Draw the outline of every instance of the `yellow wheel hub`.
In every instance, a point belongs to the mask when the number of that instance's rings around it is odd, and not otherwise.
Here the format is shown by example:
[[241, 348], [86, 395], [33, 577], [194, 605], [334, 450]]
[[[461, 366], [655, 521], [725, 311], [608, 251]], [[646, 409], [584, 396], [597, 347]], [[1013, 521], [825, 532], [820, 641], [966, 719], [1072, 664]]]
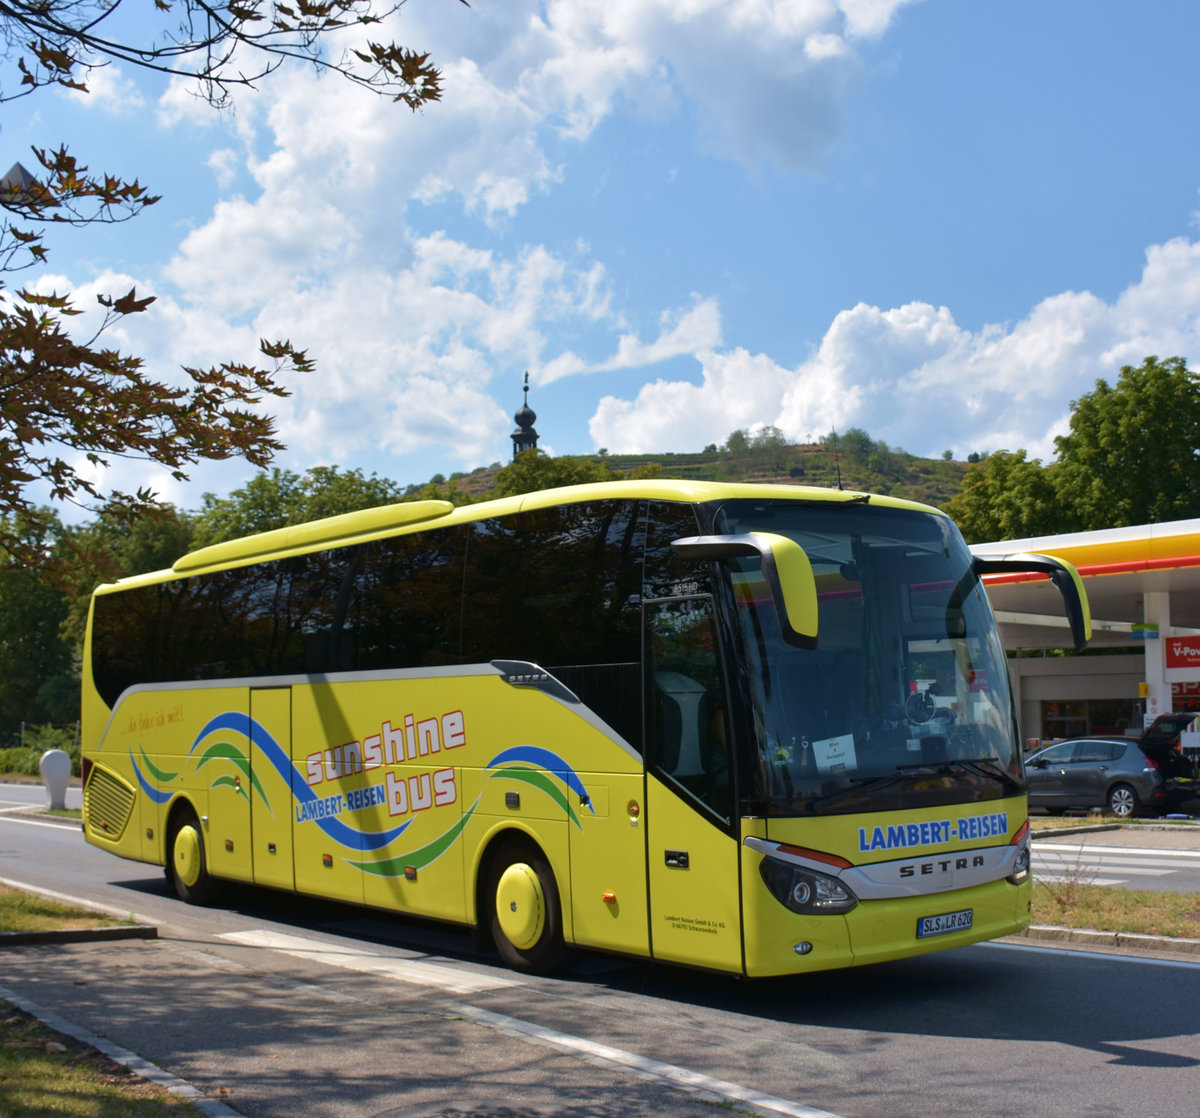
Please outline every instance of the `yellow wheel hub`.
[[498, 922], [503, 933], [510, 943], [519, 950], [528, 950], [538, 943], [546, 923], [546, 907], [544, 893], [536, 872], [528, 865], [520, 863], [509, 866], [500, 877], [496, 890], [495, 903]]
[[175, 838], [173, 853], [175, 871], [180, 880], [188, 887], [194, 887], [200, 878], [202, 859], [201, 839], [194, 826], [186, 825], [180, 829]]

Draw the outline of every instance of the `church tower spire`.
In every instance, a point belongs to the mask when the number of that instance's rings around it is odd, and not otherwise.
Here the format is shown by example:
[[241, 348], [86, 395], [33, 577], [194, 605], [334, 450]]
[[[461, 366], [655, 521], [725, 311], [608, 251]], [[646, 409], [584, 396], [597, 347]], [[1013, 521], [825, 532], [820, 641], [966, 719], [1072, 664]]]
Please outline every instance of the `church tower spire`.
[[514, 417], [517, 427], [511, 435], [514, 448], [514, 458], [523, 451], [536, 448], [538, 435], [533, 425], [538, 417], [528, 405], [529, 381], [529, 375], [526, 370], [524, 377], [524, 389], [525, 399], [522, 407], [515, 413]]

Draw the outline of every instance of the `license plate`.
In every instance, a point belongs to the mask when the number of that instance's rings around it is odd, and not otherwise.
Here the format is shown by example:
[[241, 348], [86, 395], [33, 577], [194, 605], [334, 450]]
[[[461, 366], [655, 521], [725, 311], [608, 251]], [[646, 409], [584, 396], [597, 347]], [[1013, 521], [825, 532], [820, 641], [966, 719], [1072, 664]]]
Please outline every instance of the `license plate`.
[[923, 938], [937, 936], [970, 929], [973, 922], [973, 910], [968, 909], [954, 912], [924, 917], [919, 919], [917, 927], [917, 938]]

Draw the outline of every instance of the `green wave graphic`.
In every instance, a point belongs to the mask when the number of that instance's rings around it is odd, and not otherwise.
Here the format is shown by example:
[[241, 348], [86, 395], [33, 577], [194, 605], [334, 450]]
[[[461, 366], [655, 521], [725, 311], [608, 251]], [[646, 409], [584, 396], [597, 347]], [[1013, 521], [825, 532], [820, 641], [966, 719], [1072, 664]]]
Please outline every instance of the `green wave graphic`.
[[507, 778], [526, 783], [541, 790], [563, 809], [569, 819], [578, 829], [582, 830], [582, 824], [570, 802], [566, 792], [553, 778], [544, 772], [515, 766], [499, 769], [493, 773], [491, 779]]
[[174, 780], [179, 774], [178, 772], [170, 773], [160, 769], [153, 763], [145, 752], [144, 749], [139, 742], [138, 749], [144, 766], [152, 775], [158, 783], [160, 785], [168, 783]]
[[[211, 744], [196, 764], [197, 772], [211, 760], [227, 760], [233, 763], [251, 783], [253, 788], [269, 811], [273, 812], [267, 796], [257, 774], [252, 770], [249, 758], [231, 742], [221, 741]], [[233, 778], [223, 777], [214, 782], [210, 787], [233, 785]]]
[[406, 868], [422, 869], [433, 862], [455, 843], [462, 833], [478, 805], [477, 800], [455, 823], [450, 829], [427, 845], [416, 850], [387, 859], [375, 862], [361, 862], [347, 859], [349, 864], [363, 871], [377, 876], [392, 877], [404, 875]]
[[219, 787], [230, 787], [234, 789], [237, 794], [248, 800], [248, 797], [244, 789], [236, 781], [234, 777], [227, 775], [221, 775], [215, 779], [210, 786], [210, 790]]

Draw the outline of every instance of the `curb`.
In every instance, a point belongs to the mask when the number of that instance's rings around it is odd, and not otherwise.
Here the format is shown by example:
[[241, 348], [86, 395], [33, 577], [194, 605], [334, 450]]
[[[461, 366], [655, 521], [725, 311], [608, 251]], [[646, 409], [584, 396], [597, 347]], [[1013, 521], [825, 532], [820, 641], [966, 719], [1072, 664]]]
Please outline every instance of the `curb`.
[[28, 893], [120, 919], [132, 918], [136, 922], [87, 928], [0, 932], [0, 947], [45, 944], [136, 939], [154, 939], [158, 937], [158, 928], [132, 913], [21, 881], [0, 877], [0, 884]]
[[142, 924], [127, 925], [113, 925], [91, 928], [4, 932], [0, 934], [0, 950], [6, 947], [45, 944], [137, 939], [155, 939], [158, 935], [157, 926]]
[[1135, 950], [1147, 954], [1152, 953], [1196, 956], [1200, 958], [1200, 939], [1164, 937], [1137, 933], [1110, 932], [1091, 929], [1075, 929], [1062, 926], [1050, 926], [1034, 925], [1022, 933], [1006, 938], [1010, 941], [1029, 940], [1034, 942], [1094, 948]]
[[49, 1028], [96, 1050], [127, 1069], [140, 1078], [161, 1086], [171, 1094], [188, 1101], [207, 1118], [246, 1118], [242, 1113], [225, 1103], [201, 1093], [197, 1088], [138, 1055], [63, 1018], [39, 1005], [16, 996], [12, 991], [0, 986], [0, 998], [33, 1017]]
[[1072, 827], [1050, 828], [1034, 830], [1030, 829], [1029, 836], [1031, 842], [1047, 837], [1060, 837], [1081, 834], [1089, 834], [1122, 830], [1123, 824], [1113, 824], [1098, 824]]

